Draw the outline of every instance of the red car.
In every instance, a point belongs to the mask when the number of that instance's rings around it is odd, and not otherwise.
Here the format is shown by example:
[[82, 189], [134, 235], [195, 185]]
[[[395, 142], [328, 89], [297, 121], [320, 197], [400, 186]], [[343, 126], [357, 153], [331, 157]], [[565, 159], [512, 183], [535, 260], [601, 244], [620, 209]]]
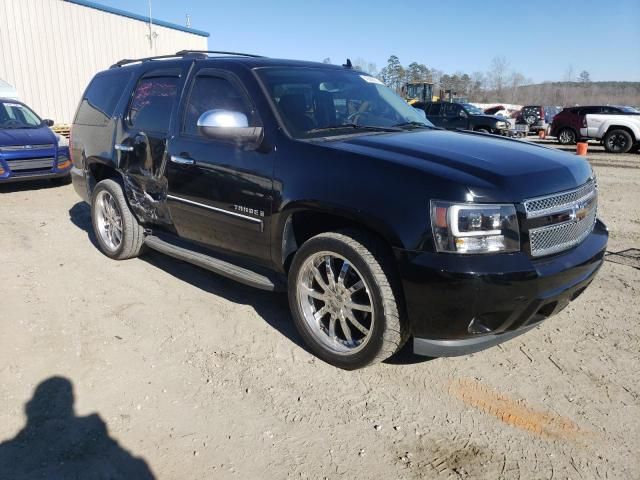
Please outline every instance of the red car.
[[628, 107], [614, 106], [584, 106], [580, 107], [570, 107], [564, 109], [554, 117], [549, 135], [557, 137], [559, 143], [565, 145], [573, 144], [582, 139], [580, 133], [581, 128], [587, 128], [586, 119], [586, 114], [629, 114]]

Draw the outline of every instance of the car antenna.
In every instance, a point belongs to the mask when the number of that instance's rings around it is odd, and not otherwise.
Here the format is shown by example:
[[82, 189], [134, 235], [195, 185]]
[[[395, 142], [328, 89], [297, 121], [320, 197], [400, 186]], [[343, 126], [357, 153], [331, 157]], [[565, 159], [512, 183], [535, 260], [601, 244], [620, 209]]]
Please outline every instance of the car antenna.
[[347, 57], [346, 64], [341, 65], [345, 68], [350, 69], [352, 69], [353, 68], [351, 60], [348, 58]]

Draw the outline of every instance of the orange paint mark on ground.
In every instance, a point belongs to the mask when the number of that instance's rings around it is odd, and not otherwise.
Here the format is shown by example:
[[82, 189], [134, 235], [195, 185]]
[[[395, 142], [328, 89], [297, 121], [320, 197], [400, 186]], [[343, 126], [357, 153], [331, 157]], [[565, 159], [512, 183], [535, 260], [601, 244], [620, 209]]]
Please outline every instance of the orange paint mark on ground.
[[465, 403], [510, 425], [541, 437], [562, 440], [575, 440], [589, 434], [589, 432], [583, 431], [572, 420], [548, 411], [539, 411], [529, 407], [522, 401], [516, 400], [497, 392], [477, 381], [472, 379], [460, 379], [451, 383], [450, 392]]

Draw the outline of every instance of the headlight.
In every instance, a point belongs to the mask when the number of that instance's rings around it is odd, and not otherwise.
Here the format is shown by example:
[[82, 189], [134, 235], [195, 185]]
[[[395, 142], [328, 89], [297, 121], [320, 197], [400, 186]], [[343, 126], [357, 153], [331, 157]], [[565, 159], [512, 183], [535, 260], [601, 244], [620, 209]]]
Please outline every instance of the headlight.
[[437, 252], [468, 254], [476, 254], [502, 252], [514, 252], [520, 250], [519, 230], [515, 206], [511, 204], [457, 204], [441, 201], [431, 201], [431, 219], [433, 235]]
[[501, 129], [507, 128], [507, 124], [504, 122], [498, 122], [497, 121], [496, 128]]
[[56, 134], [57, 139], [58, 147], [67, 147], [69, 146], [69, 142], [67, 138], [59, 134]]

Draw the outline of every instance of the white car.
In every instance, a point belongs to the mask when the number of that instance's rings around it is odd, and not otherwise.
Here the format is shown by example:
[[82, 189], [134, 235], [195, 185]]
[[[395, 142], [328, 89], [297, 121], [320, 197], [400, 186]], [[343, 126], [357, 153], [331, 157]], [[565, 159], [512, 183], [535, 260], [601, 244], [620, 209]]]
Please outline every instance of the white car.
[[606, 151], [613, 153], [625, 153], [636, 147], [640, 144], [640, 115], [636, 114], [631, 114], [627, 115], [623, 114], [614, 115], [604, 114], [587, 114], [580, 132], [581, 137], [597, 139], [602, 141]]

